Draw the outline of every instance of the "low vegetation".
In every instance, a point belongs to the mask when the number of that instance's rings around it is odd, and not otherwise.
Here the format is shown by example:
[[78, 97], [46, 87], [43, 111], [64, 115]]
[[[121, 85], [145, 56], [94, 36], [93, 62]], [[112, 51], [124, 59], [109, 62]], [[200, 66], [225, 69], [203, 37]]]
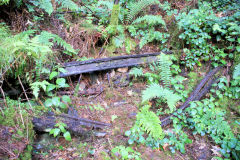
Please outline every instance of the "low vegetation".
[[[36, 151], [34, 126], [31, 119], [47, 113], [61, 114], [69, 112], [72, 105], [80, 115], [96, 120], [112, 123], [113, 127], [108, 132], [108, 136], [101, 136], [94, 131], [88, 132], [88, 136], [84, 135], [79, 139], [69, 132], [65, 123], [57, 121], [55, 126], [47, 130], [49, 134], [61, 142], [62, 137], [68, 144], [63, 146], [56, 144], [57, 148], [63, 152], [71, 152], [67, 148], [76, 148], [75, 158], [90, 159], [152, 159], [144, 154], [146, 148], [152, 152], [162, 150], [161, 155], [171, 152], [171, 156], [188, 155], [193, 159], [189, 146], [197, 145], [199, 139], [207, 141], [205, 146], [211, 146], [207, 150], [213, 154], [206, 158], [225, 159], [240, 159], [240, 102], [240, 0], [184, 0], [180, 1], [172, 0], [165, 1], [159, 0], [121, 0], [117, 1], [107, 0], [84, 0], [80, 1], [68, 0], [38, 0], [34, 1], [0, 0], [0, 140], [0, 158], [11, 159], [32, 159], [32, 155], [37, 154], [43, 157], [52, 157]], [[115, 75], [115, 71], [107, 72], [107, 77], [100, 82], [96, 79], [96, 84], [105, 85], [105, 91], [93, 96], [94, 102], [86, 102], [92, 97], [86, 94], [78, 95], [80, 91], [85, 91], [93, 86], [94, 76], [90, 73], [90, 78], [75, 77], [61, 78], [59, 74], [66, 71], [63, 66], [65, 62], [86, 60], [120, 55], [137, 54], [162, 51], [171, 51], [171, 54], [159, 54], [158, 59], [152, 64], [134, 67], [129, 70], [130, 82], [125, 88], [124, 93], [113, 93], [117, 88], [112, 79]], [[221, 71], [216, 74], [216, 80], [209, 91], [202, 99], [190, 102], [189, 106], [183, 110], [179, 108], [187, 99], [195, 87], [208, 72], [217, 67], [221, 67]], [[136, 109], [136, 118], [121, 117], [120, 113], [129, 114], [130, 109]], [[173, 123], [163, 128], [161, 120], [170, 115]], [[116, 106], [124, 106], [125, 102], [131, 104], [131, 108], [127, 108], [120, 111]], [[132, 92], [136, 85], [142, 86], [140, 91]], [[58, 94], [66, 90], [74, 94]], [[89, 135], [98, 135], [90, 140]], [[115, 103], [115, 99], [121, 99], [120, 103]], [[103, 99], [95, 103], [99, 96]], [[7, 136], [3, 135], [3, 130], [7, 132]], [[123, 76], [126, 71], [119, 71]], [[103, 140], [98, 141], [96, 137]], [[101, 144], [96, 145], [95, 141]]]

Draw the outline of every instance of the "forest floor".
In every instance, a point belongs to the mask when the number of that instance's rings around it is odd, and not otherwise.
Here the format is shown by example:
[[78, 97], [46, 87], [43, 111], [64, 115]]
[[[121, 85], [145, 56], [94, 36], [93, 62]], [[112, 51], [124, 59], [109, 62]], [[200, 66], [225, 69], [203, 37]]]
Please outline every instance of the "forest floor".
[[[101, 136], [93, 136], [93, 135], [82, 137], [74, 137], [71, 143], [62, 138], [58, 138], [56, 139], [50, 136], [46, 133], [38, 135], [35, 142], [34, 155], [35, 159], [80, 159], [96, 159], [100, 160], [107, 159], [111, 159], [111, 150], [115, 147], [121, 145], [127, 146], [128, 142], [128, 137], [125, 136], [125, 132], [131, 128], [134, 125], [136, 113], [138, 112], [138, 107], [141, 102], [141, 92], [146, 87], [144, 83], [135, 79], [126, 80], [128, 73], [127, 68], [114, 71], [110, 71], [111, 79], [109, 84], [106, 74], [100, 73], [95, 75], [95, 83], [91, 85], [91, 80], [89, 75], [83, 76], [80, 86], [81, 89], [91, 91], [89, 90], [95, 91], [102, 87], [103, 91], [100, 94], [87, 96], [72, 97], [74, 108], [77, 110], [80, 117], [112, 124], [112, 127], [106, 129], [99, 132], [104, 134]], [[192, 136], [189, 130], [189, 135], [193, 142], [192, 144], [186, 145], [186, 155], [179, 152], [172, 154], [169, 150], [168, 145], [164, 146], [164, 150], [158, 149], [152, 149], [143, 145], [134, 145], [133, 149], [141, 153], [143, 159], [163, 160], [168, 159], [184, 160], [191, 159], [208, 159], [214, 156], [211, 150], [212, 148], [214, 152], [214, 145], [210, 142], [206, 136]], [[171, 132], [171, 126], [164, 128], [164, 132]], [[72, 85], [76, 87], [76, 84]]]

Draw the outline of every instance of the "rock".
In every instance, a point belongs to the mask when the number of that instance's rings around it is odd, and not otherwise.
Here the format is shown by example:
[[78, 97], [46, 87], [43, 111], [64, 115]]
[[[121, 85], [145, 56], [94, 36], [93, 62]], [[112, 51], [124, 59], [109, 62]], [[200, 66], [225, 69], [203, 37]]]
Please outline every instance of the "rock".
[[133, 94], [133, 92], [134, 91], [131, 90], [127, 91], [127, 94], [130, 96], [134, 95]]
[[86, 84], [83, 82], [82, 81], [79, 85], [79, 89], [80, 91], [84, 91], [85, 88], [86, 90]]
[[114, 77], [115, 75], [115, 70], [113, 68], [110, 73], [110, 77]]
[[114, 102], [113, 106], [115, 107], [126, 104], [127, 102], [124, 100], [118, 102]]
[[94, 135], [97, 137], [105, 137], [107, 133], [105, 132], [94, 132]]
[[117, 71], [121, 73], [125, 73], [128, 72], [128, 67], [124, 67], [126, 68], [118, 68]]

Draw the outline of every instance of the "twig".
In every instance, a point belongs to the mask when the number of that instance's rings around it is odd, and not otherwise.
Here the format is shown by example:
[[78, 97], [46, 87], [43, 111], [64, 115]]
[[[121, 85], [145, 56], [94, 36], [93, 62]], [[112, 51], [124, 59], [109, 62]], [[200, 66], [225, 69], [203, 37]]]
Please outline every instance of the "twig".
[[[1, 83], [0, 89], [3, 96], [3, 100], [5, 104], [6, 107], [8, 107], [6, 100], [6, 98], [4, 92], [2, 88], [2, 84]], [[2, 109], [1, 110], [3, 115], [5, 114], [3, 112]]]
[[25, 129], [24, 119], [23, 121], [21, 106], [20, 108], [20, 101], [18, 106], [19, 106], [21, 121], [22, 119], [22, 123]]
[[19, 76], [18, 75], [18, 79], [22, 88], [26, 98], [28, 102], [31, 109], [33, 110], [32, 106], [26, 93], [23, 85]]

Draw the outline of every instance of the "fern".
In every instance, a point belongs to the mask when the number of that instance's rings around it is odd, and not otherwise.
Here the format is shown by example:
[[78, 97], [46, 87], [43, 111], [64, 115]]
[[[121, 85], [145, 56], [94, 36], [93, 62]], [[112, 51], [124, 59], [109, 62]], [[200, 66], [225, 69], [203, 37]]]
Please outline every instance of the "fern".
[[97, 6], [97, 7], [104, 6], [109, 10], [112, 10], [114, 4], [112, 0], [111, 2], [109, 1], [100, 1], [102, 0], [98, 1]]
[[[15, 35], [11, 35], [9, 31], [5, 24], [0, 24], [0, 38], [0, 74], [2, 77], [4, 73], [12, 73], [6, 71], [12, 71], [9, 69], [13, 69], [12, 72], [15, 76], [23, 75], [24, 70], [29, 69], [33, 69], [30, 67], [35, 67], [36, 71], [41, 71], [43, 64], [49, 64], [49, 57], [52, 56], [52, 52], [51, 48], [55, 42], [65, 48], [67, 52], [75, 53], [75, 50], [68, 44], [58, 36], [44, 31], [39, 35], [34, 36], [35, 32], [34, 30], [25, 31]], [[54, 42], [50, 42], [51, 39]]]
[[170, 67], [172, 63], [172, 62], [169, 56], [165, 54], [161, 53], [159, 57], [158, 64], [160, 71], [161, 80], [162, 80], [165, 86], [169, 87], [172, 79], [172, 75], [171, 72]]
[[140, 0], [136, 2], [135, 2], [131, 4], [130, 3], [129, 10], [127, 16], [127, 22], [131, 22], [136, 15], [140, 13], [143, 9], [151, 5], [157, 4], [159, 3], [158, 0]]
[[10, 0], [0, 0], [0, 5], [8, 4]]
[[132, 75], [134, 75], [135, 79], [136, 78], [140, 76], [143, 76], [144, 75], [142, 69], [143, 68], [138, 68], [134, 67], [136, 68], [132, 68], [129, 74]]
[[[71, 54], [76, 54], [76, 52], [72, 47], [72, 46], [65, 41], [60, 37], [57, 35], [50, 33], [46, 31], [42, 31], [41, 34], [36, 36], [35, 38], [37, 38], [39, 42], [45, 45], [52, 46], [54, 41], [54, 43], [56, 43], [60, 46], [62, 46], [67, 52], [64, 53]], [[53, 42], [50, 42], [51, 39]]]
[[233, 74], [233, 79], [240, 79], [240, 63], [237, 65], [236, 64]]
[[[32, 7], [37, 7], [42, 9], [50, 15], [52, 14], [54, 10], [53, 5], [51, 0], [30, 0], [30, 1], [34, 6]], [[54, 1], [52, 2], [55, 2], [57, 6], [58, 5], [61, 6], [57, 9], [60, 10], [64, 8], [66, 8], [70, 10], [75, 11], [79, 10], [79, 9], [78, 5], [71, 0], [56, 0], [56, 2]]]
[[161, 122], [158, 117], [154, 112], [150, 111], [149, 110], [150, 106], [147, 105], [143, 107], [140, 112], [139, 111], [136, 117], [136, 125], [140, 127], [149, 134], [155, 139], [162, 139], [164, 138], [164, 134], [163, 134], [161, 126]]
[[170, 109], [170, 112], [173, 112], [176, 108], [176, 104], [180, 99], [181, 97], [176, 94], [173, 93], [170, 89], [166, 88], [164, 88], [158, 84], [154, 83], [153, 83], [146, 88], [142, 93], [142, 102], [144, 102], [150, 100], [154, 98], [161, 98], [167, 101], [167, 103]]
[[37, 6], [45, 11], [46, 11], [50, 16], [53, 11], [54, 11], [53, 6], [51, 2], [51, 0], [38, 0], [40, 1], [36, 1], [35, 4], [37, 4]]
[[79, 10], [79, 6], [71, 0], [56, 0], [56, 3], [62, 6], [58, 9], [61, 9], [66, 8], [70, 10], [75, 11]]
[[166, 24], [164, 20], [163, 20], [161, 15], [156, 15], [158, 16], [154, 15], [145, 15], [145, 16], [137, 18], [137, 19], [132, 22], [132, 24], [137, 24], [145, 22], [146, 23], [149, 25], [154, 26], [152, 25], [157, 25], [162, 24], [160, 25], [166, 26]]

